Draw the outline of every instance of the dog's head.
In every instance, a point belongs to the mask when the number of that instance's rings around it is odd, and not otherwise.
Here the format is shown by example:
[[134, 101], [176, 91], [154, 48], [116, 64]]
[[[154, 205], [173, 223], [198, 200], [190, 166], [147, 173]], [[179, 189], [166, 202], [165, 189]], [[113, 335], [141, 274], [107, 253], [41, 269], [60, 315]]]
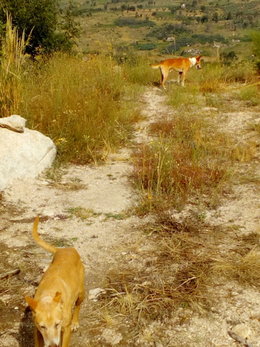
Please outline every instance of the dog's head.
[[199, 56], [195, 57], [196, 61], [195, 65], [197, 69], [201, 69], [201, 60], [202, 56]]
[[60, 346], [61, 340], [62, 314], [62, 310], [61, 293], [57, 292], [54, 297], [46, 297], [42, 300], [38, 301], [32, 298], [28, 297], [24, 298], [32, 310], [34, 318], [35, 324], [42, 336], [44, 341], [44, 347], [56, 347]]

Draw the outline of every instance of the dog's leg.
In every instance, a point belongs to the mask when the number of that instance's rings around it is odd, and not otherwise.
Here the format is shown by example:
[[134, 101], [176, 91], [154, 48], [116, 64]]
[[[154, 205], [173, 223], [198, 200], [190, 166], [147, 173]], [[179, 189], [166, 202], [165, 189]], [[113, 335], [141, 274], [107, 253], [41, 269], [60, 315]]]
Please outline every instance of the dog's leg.
[[61, 347], [69, 347], [70, 338], [71, 334], [71, 326], [69, 325], [70, 326], [66, 326], [64, 329], [63, 335], [62, 338], [62, 343]]
[[177, 83], [180, 84], [181, 82], [181, 80], [183, 72], [181, 70], [178, 74], [178, 78]]
[[184, 88], [185, 80], [186, 72], [183, 71], [182, 73], [181, 80], [181, 84]]
[[160, 67], [161, 75], [161, 84], [164, 89], [166, 89], [165, 87], [165, 83], [167, 79], [169, 72], [169, 71], [166, 67], [165, 69], [162, 65], [162, 67]]
[[71, 325], [71, 330], [74, 331], [78, 329], [79, 325], [79, 317], [80, 305], [84, 299], [84, 291], [82, 291], [79, 295], [79, 296], [76, 302], [72, 318]]

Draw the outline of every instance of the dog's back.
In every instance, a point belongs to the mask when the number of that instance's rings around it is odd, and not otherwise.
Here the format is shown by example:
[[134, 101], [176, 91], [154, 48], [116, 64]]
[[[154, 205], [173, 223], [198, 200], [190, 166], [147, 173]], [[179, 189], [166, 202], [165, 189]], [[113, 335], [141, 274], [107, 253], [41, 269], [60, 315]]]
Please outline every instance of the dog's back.
[[151, 67], [155, 69], [159, 68], [163, 68], [168, 70], [172, 69], [176, 69], [177, 71], [182, 70], [187, 70], [191, 67], [192, 63], [190, 62], [189, 58], [171, 58], [158, 62], [160, 63], [151, 64]]

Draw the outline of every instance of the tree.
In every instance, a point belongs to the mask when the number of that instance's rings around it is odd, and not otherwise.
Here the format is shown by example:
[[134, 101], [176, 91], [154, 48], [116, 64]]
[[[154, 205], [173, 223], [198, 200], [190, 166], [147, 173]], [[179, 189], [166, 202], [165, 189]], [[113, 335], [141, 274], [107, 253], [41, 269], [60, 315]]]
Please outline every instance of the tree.
[[13, 24], [18, 30], [20, 34], [24, 31], [27, 38], [31, 33], [30, 41], [30, 45], [26, 48], [26, 52], [33, 56], [37, 55], [41, 51], [48, 53], [58, 50], [62, 50], [70, 48], [72, 46], [67, 44], [71, 41], [71, 35], [66, 35], [67, 31], [63, 29], [59, 25], [60, 16], [59, 15], [59, 6], [58, 0], [1, 0], [0, 7], [0, 22], [5, 23], [6, 19], [6, 13], [9, 13], [12, 17]]

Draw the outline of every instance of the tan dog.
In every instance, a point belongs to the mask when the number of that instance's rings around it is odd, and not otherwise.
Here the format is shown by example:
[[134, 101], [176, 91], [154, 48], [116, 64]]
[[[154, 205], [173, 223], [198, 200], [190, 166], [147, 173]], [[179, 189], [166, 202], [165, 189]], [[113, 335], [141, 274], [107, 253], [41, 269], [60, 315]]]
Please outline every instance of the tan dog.
[[84, 268], [77, 251], [73, 248], [57, 248], [49, 244], [40, 238], [37, 231], [38, 227], [39, 218], [35, 217], [32, 235], [35, 241], [44, 249], [54, 254], [52, 262], [45, 273], [36, 291], [34, 298], [26, 297], [26, 301], [32, 310], [35, 324], [35, 347], [56, 347], [60, 346], [65, 347], [69, 346], [71, 330], [76, 330], [79, 325], [78, 320], [80, 305], [84, 298]]
[[201, 69], [200, 60], [201, 60], [201, 56], [196, 56], [198, 57], [187, 58], [183, 58], [183, 57], [164, 60], [156, 64], [151, 64], [151, 67], [155, 69], [160, 67], [161, 77], [161, 84], [165, 90], [165, 83], [169, 74], [170, 71], [174, 70], [178, 72], [179, 72], [178, 79], [178, 83], [181, 83], [182, 86], [184, 86], [185, 78], [188, 71], [192, 66], [196, 66], [197, 69]]

